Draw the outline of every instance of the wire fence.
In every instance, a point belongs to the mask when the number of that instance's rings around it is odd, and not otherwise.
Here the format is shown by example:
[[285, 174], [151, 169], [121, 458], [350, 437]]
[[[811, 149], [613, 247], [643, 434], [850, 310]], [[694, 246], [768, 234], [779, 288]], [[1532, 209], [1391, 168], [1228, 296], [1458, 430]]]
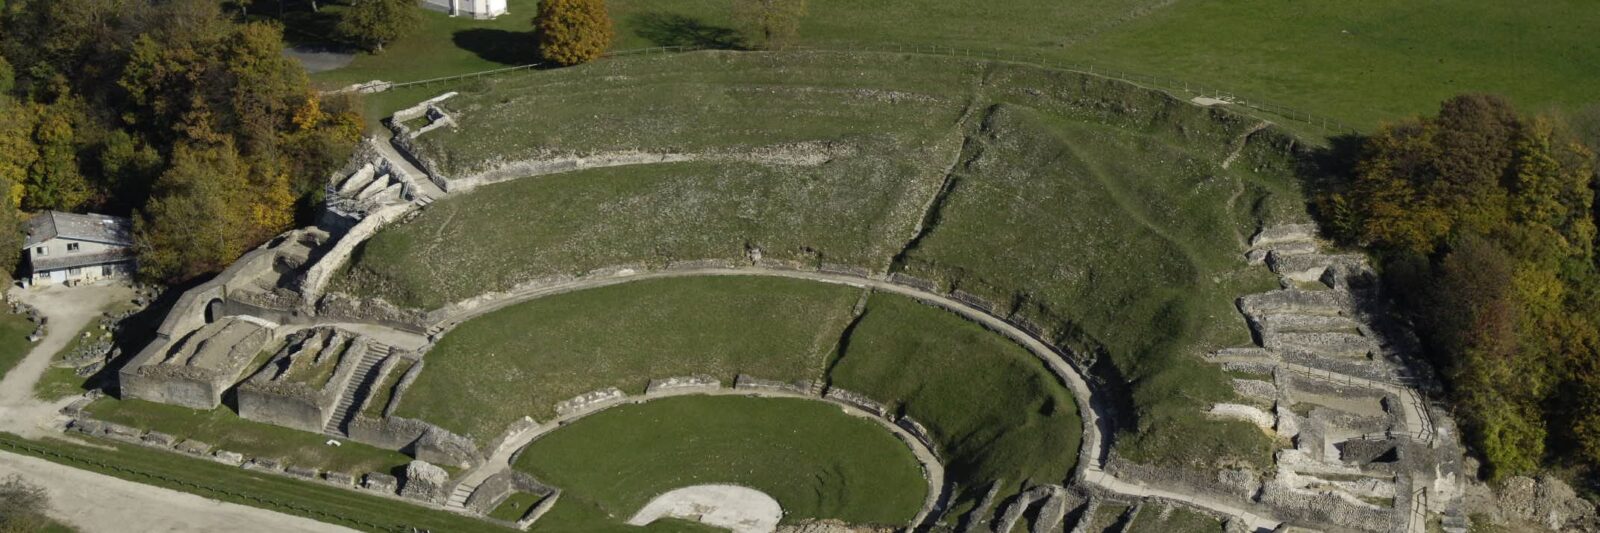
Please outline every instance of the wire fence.
[[[1146, 74], [1118, 67], [1091, 63], [1064, 61], [1041, 54], [1011, 51], [986, 50], [936, 45], [909, 45], [898, 44], [890, 46], [791, 47], [784, 50], [823, 53], [855, 53], [914, 54], [976, 59], [1029, 65], [1096, 76], [1163, 91], [1185, 100], [1200, 98], [1212, 100], [1205, 104], [1224, 104], [1246, 108], [1291, 120], [1334, 134], [1359, 133], [1357, 128], [1338, 119], [1236, 92], [1228, 88], [1191, 82], [1173, 77]], [[430, 85], [558, 66], [547, 61], [529, 64], [427, 79], [385, 84], [380, 90]], [[605, 58], [671, 54], [723, 49], [695, 46], [664, 46], [617, 51], [604, 54]]]

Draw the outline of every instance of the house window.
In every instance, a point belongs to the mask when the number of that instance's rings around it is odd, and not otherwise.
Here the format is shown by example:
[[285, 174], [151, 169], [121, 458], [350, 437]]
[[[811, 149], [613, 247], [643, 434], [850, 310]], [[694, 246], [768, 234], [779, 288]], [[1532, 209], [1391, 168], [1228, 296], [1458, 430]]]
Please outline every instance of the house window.
[[77, 276], [81, 274], [81, 268], [74, 267], [69, 269], [68, 273], [72, 276]]
[[68, 252], [74, 252], [79, 251], [79, 243], [68, 243], [66, 248]]
[[35, 248], [35, 255], [43, 256], [48, 254], [48, 248], [45, 246], [39, 246]]

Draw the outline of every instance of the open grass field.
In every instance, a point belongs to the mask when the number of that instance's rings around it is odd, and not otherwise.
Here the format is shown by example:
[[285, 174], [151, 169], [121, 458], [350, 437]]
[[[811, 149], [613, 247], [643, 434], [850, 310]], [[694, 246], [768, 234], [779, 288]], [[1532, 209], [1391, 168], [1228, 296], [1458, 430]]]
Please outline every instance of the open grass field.
[[26, 314], [0, 313], [0, 378], [4, 377], [6, 373], [23, 359], [31, 349], [34, 344], [26, 339], [35, 329], [33, 323], [27, 319]]
[[398, 452], [347, 441], [340, 447], [327, 446], [325, 436], [242, 419], [227, 408], [203, 411], [139, 400], [118, 400], [107, 397], [90, 404], [85, 410], [93, 418], [173, 435], [179, 439], [192, 439], [210, 444], [216, 449], [232, 451], [251, 457], [271, 458], [287, 464], [343, 472], [358, 476], [369, 472], [390, 473], [405, 466], [412, 458]]
[[1013, 342], [949, 312], [898, 296], [874, 294], [832, 363], [827, 377], [832, 385], [864, 394], [916, 419], [929, 429], [950, 479], [962, 487], [950, 512], [958, 517], [981, 499], [995, 480], [1004, 483], [996, 501], [1003, 501], [1029, 485], [1062, 483], [1075, 466], [1083, 427], [1073, 397], [1038, 358]]
[[580, 394], [609, 387], [640, 394], [651, 379], [706, 373], [731, 386], [737, 373], [788, 381], [817, 378], [847, 322], [860, 291], [842, 286], [762, 278], [695, 278], [678, 280], [650, 280], [547, 297], [502, 309], [469, 321], [452, 330], [429, 352], [418, 380], [402, 395], [396, 414], [426, 420], [486, 443], [524, 415], [543, 420], [554, 416], [555, 404]]
[[410, 531], [414, 528], [425, 530], [459, 532], [499, 532], [514, 531], [484, 521], [404, 503], [391, 499], [280, 476], [250, 471], [198, 458], [126, 444], [107, 442], [89, 446], [57, 440], [30, 441], [10, 434], [0, 434], [0, 451], [30, 455], [66, 465], [132, 481], [190, 493], [221, 501], [254, 506], [340, 525], [363, 531]]
[[904, 525], [921, 507], [928, 489], [915, 458], [897, 438], [876, 423], [842, 413], [837, 407], [811, 400], [732, 397], [687, 396], [619, 407], [586, 417], [534, 442], [520, 455], [515, 467], [563, 489], [561, 500], [538, 524], [542, 531], [575, 531], [588, 529], [568, 520], [564, 507], [594, 506], [620, 522], [628, 518], [656, 495], [679, 487], [706, 484], [732, 484], [753, 488], [774, 497], [784, 508], [784, 523], [830, 518], [856, 524]]
[[[1251, 0], [1232, 2], [1121, 0], [1072, 5], [1044, 0], [1018, 0], [999, 3], [974, 0], [888, 1], [812, 0], [796, 44], [829, 48], [915, 46], [961, 47], [1083, 63], [1161, 76], [1328, 115], [1363, 129], [1398, 117], [1432, 110], [1441, 99], [1465, 91], [1499, 92], [1530, 109], [1583, 105], [1597, 100], [1586, 88], [1600, 84], [1600, 43], [1588, 37], [1600, 32], [1600, 11], [1584, 0], [1557, 0], [1526, 5], [1482, 0], [1437, 4], [1405, 2], [1375, 4], [1348, 0], [1314, 3]], [[351, 66], [316, 76], [331, 86], [372, 79], [415, 80], [526, 63], [534, 58], [530, 22], [537, 0], [509, 0], [510, 15], [491, 21], [470, 21], [428, 12], [425, 27], [390, 46], [384, 54], [359, 57]], [[732, 26], [728, 0], [619, 0], [608, 3], [617, 27], [617, 50], [656, 46], [730, 46], [743, 41]]]

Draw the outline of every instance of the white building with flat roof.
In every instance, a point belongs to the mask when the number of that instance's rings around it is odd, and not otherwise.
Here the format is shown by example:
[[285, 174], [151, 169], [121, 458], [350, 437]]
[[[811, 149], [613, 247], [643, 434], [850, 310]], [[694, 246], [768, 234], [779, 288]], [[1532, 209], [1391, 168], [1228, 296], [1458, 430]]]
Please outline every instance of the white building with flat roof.
[[506, 0], [420, 0], [423, 7], [448, 14], [452, 16], [467, 16], [477, 19], [490, 19], [507, 13]]
[[72, 284], [110, 278], [129, 278], [135, 271], [131, 220], [127, 218], [95, 214], [78, 214], [49, 211], [35, 216], [27, 222], [27, 236], [22, 250], [29, 274], [22, 279], [24, 285]]

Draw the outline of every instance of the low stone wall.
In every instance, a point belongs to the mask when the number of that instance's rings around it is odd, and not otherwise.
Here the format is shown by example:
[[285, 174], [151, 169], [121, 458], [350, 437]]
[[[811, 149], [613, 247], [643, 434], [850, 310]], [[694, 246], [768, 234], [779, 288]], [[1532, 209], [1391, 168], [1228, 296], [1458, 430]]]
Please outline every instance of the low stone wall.
[[761, 379], [741, 374], [736, 377], [734, 388], [738, 390], [746, 390], [767, 391], [797, 394], [810, 394], [812, 389], [812, 383], [808, 381], [783, 382], [783, 381]]
[[[330, 485], [356, 491], [355, 481], [356, 476], [350, 473], [330, 471], [324, 472], [318, 469], [296, 465], [287, 465], [271, 459], [246, 456], [240, 453], [216, 448], [207, 443], [190, 439], [180, 441], [171, 435], [79, 416], [68, 422], [67, 429], [81, 434], [183, 454], [249, 470], [307, 480], [324, 482]], [[368, 473], [363, 476], [367, 479], [366, 489], [392, 496], [397, 496], [398, 485], [394, 477], [379, 473]]]
[[556, 405], [555, 409], [558, 416], [565, 417], [588, 411], [596, 410], [605, 406], [621, 402], [626, 396], [621, 390], [613, 387], [582, 394], [561, 402]]
[[882, 418], [888, 419], [889, 411], [884, 405], [862, 394], [835, 387], [829, 387], [824, 394], [825, 398], [852, 406]]
[[299, 290], [307, 302], [314, 302], [320, 300], [329, 280], [347, 262], [357, 246], [368, 239], [380, 229], [417, 207], [411, 203], [400, 203], [382, 207], [370, 213], [337, 240], [317, 262], [306, 269]]
[[423, 334], [433, 322], [430, 318], [430, 314], [419, 310], [401, 308], [380, 299], [362, 299], [334, 291], [323, 296], [317, 303], [316, 315], [323, 319], [340, 320], [377, 324], [412, 333]]
[[645, 390], [646, 395], [658, 393], [715, 390], [720, 389], [722, 385], [720, 381], [713, 377], [704, 375], [696, 375], [684, 377], [674, 377], [650, 380]]

